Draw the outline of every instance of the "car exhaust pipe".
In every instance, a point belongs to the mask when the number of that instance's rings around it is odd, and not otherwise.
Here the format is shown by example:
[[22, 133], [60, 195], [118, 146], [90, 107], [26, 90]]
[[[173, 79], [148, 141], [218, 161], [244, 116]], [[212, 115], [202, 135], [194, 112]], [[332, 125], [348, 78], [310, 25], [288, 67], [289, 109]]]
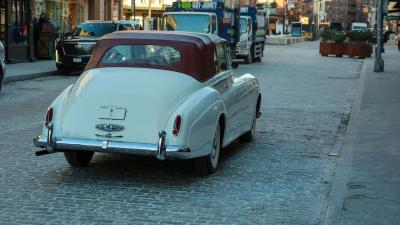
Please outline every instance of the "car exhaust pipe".
[[165, 142], [166, 132], [164, 131], [160, 131], [159, 134], [159, 139], [158, 146], [156, 154], [157, 159], [160, 160], [165, 160], [166, 156], [166, 147]]

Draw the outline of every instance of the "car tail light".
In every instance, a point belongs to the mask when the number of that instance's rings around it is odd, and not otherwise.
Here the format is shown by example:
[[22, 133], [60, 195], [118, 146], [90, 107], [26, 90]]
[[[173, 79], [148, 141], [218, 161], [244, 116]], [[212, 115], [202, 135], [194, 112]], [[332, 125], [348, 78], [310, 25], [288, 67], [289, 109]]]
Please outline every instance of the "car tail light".
[[174, 125], [172, 133], [176, 136], [177, 136], [180, 130], [181, 126], [181, 116], [179, 115], [177, 115], [175, 119]]
[[51, 124], [53, 117], [53, 109], [54, 108], [50, 107], [47, 112], [45, 123], [45, 125], [47, 128], [50, 122]]

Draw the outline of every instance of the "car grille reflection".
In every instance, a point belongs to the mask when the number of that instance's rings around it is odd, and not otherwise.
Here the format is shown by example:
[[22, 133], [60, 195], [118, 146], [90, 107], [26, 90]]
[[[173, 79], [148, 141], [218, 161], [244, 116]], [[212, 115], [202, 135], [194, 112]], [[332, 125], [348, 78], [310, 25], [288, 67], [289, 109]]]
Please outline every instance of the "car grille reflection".
[[95, 44], [65, 44], [63, 47], [66, 55], [91, 55], [94, 48]]

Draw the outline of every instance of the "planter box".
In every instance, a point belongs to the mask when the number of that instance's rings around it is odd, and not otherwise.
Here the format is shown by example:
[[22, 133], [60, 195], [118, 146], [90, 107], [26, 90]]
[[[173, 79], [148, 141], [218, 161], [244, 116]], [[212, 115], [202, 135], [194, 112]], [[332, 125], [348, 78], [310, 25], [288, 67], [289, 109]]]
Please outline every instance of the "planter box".
[[332, 54], [336, 56], [337, 57], [343, 57], [341, 56], [345, 55], [346, 50], [345, 45], [344, 43], [334, 43], [332, 47]]
[[343, 55], [347, 55], [352, 58], [355, 57], [362, 58], [371, 57], [372, 51], [372, 47], [370, 44], [362, 42], [337, 43], [333, 43], [322, 41], [320, 43], [320, 51], [319, 51], [322, 56], [334, 55], [338, 57], [342, 57]]
[[338, 57], [342, 57], [344, 55], [344, 51], [345, 47], [344, 43], [333, 43], [322, 41], [320, 43], [320, 54], [323, 56], [334, 55]]
[[347, 46], [347, 55], [352, 58], [355, 57], [362, 58], [371, 57], [372, 51], [372, 47], [370, 44], [362, 42], [350, 42], [346, 44]]

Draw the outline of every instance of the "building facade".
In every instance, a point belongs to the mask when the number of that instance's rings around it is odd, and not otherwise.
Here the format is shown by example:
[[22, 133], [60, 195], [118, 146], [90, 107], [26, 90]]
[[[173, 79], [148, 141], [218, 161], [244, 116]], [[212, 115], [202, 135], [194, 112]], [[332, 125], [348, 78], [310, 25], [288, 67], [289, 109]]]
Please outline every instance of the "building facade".
[[349, 27], [348, 24], [349, 24], [348, 17], [349, 0], [334, 0], [330, 1], [326, 1], [325, 4], [325, 17], [326, 22], [337, 22], [342, 23], [342, 24], [344, 28]]
[[[6, 51], [6, 59], [8, 63], [28, 61], [34, 60], [38, 55], [38, 48], [47, 46], [49, 51], [52, 51], [52, 47], [56, 36], [63, 32], [70, 32], [79, 24], [87, 20], [117, 20], [122, 19], [122, 0], [0, 0], [0, 39], [4, 44]], [[46, 26], [44, 32], [42, 24], [44, 20], [49, 22], [50, 26]], [[48, 34], [47, 38], [40, 37]], [[53, 55], [49, 52], [48, 57]]]
[[[173, 0], [124, 0], [123, 5], [123, 12], [125, 19], [133, 19], [140, 22], [143, 26], [145, 18], [151, 18], [153, 22], [152, 27], [154, 29], [159, 29], [160, 24], [160, 20], [162, 15], [165, 11], [166, 7], [172, 6]], [[133, 5], [134, 2], [134, 7]]]

